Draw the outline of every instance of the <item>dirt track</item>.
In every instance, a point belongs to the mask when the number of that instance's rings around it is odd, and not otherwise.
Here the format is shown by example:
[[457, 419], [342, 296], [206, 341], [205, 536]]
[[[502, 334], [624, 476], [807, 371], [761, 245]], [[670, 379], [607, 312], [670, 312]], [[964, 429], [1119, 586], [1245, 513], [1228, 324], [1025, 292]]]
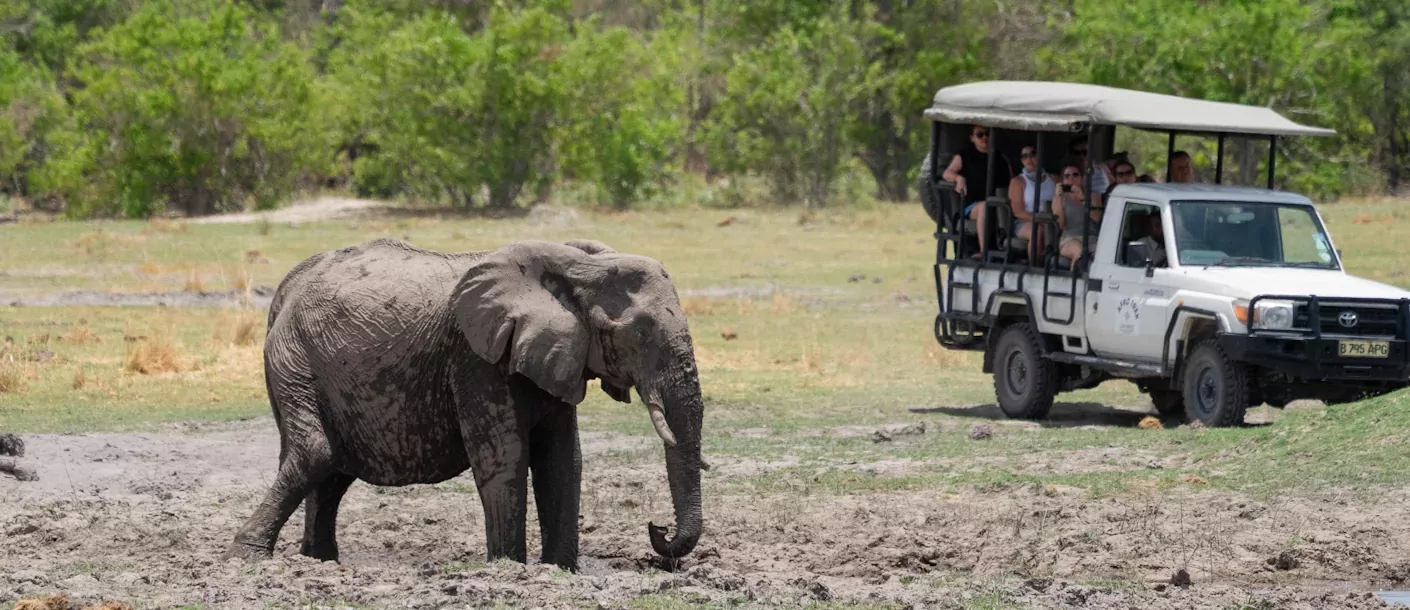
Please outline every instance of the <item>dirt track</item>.
[[[999, 487], [951, 495], [928, 491], [828, 497], [808, 490], [722, 495], [719, 479], [773, 466], [712, 455], [715, 469], [706, 475], [706, 533], [697, 551], [671, 573], [654, 561], [647, 542], [646, 521], [669, 522], [670, 503], [653, 439], [584, 434], [583, 571], [570, 576], [541, 565], [485, 564], [481, 510], [469, 473], [440, 485], [381, 489], [359, 483], [348, 493], [339, 519], [343, 565], [296, 557], [302, 510], [287, 523], [274, 559], [260, 563], [222, 562], [218, 555], [266, 488], [278, 456], [277, 435], [268, 417], [230, 424], [173, 426], [148, 434], [26, 435], [26, 461], [39, 467], [40, 481], [24, 483], [0, 478], [0, 601], [64, 592], [82, 604], [113, 598], [156, 608], [196, 604], [226, 608], [348, 603], [395, 608], [483, 606], [499, 599], [517, 607], [615, 607], [645, 594], [790, 607], [818, 600], [917, 607], [969, 607], [987, 599], [1020, 607], [1203, 608], [1262, 601], [1264, 608], [1359, 608], [1383, 606], [1368, 591], [1410, 576], [1410, 504], [1400, 498], [1365, 507], [1328, 499], [1294, 499], [1271, 506], [1200, 489], [1099, 500], [1063, 488]], [[1187, 567], [1194, 584], [1186, 588], [1163, 584], [1178, 567]], [[531, 508], [530, 556], [537, 554]], [[905, 465], [851, 465], [890, 471]]]

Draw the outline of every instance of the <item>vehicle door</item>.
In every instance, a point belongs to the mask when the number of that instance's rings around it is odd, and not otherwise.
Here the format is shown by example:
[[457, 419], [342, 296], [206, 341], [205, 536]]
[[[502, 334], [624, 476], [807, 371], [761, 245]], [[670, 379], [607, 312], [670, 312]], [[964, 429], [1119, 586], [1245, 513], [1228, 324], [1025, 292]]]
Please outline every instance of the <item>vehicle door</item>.
[[[1096, 355], [1147, 363], [1161, 363], [1163, 355], [1164, 340], [1174, 296], [1174, 272], [1169, 267], [1169, 257], [1173, 256], [1171, 224], [1160, 206], [1142, 201], [1127, 201], [1121, 210], [1119, 218], [1109, 218], [1103, 222], [1120, 221], [1119, 230], [1114, 243], [1109, 239], [1103, 241], [1091, 268], [1091, 279], [1100, 281], [1100, 292], [1088, 292], [1086, 315], [1089, 342]], [[1153, 243], [1161, 247], [1158, 252], [1143, 252], [1143, 247]], [[1146, 260], [1156, 258], [1148, 265]]]

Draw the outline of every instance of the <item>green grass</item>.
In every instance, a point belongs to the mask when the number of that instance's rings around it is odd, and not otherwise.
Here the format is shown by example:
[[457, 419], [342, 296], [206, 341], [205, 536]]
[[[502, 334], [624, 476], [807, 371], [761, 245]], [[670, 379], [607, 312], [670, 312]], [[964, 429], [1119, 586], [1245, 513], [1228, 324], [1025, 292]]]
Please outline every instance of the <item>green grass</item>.
[[[771, 493], [846, 494], [1026, 485], [1077, 487], [1094, 496], [1123, 493], [1134, 486], [1204, 486], [1269, 495], [1286, 488], [1367, 489], [1410, 482], [1403, 446], [1410, 421], [1402, 394], [1347, 406], [1280, 413], [1274, 425], [1232, 430], [1142, 430], [1134, 426], [1149, 402], [1124, 381], [1062, 396], [1050, 420], [1037, 432], [996, 418], [991, 378], [980, 373], [978, 354], [946, 351], [933, 341], [932, 228], [914, 204], [802, 214], [800, 210], [665, 210], [648, 213], [597, 213], [579, 210], [566, 219], [391, 218], [291, 224], [187, 224], [139, 221], [0, 225], [0, 295], [42, 294], [75, 289], [128, 292], [275, 286], [289, 268], [313, 253], [381, 237], [399, 237], [429, 249], [488, 249], [513, 239], [597, 238], [622, 251], [656, 256], [669, 268], [690, 318], [707, 406], [705, 452], [718, 465], [796, 460], [796, 464], [719, 479], [724, 489]], [[166, 421], [233, 419], [268, 414], [262, 377], [263, 311], [134, 307], [0, 307], [0, 335], [12, 337], [23, 388], [0, 394], [0, 429], [18, 432], [67, 432], [139, 428]], [[1399, 237], [1410, 214], [1389, 201], [1325, 206], [1323, 212], [1352, 273], [1410, 287], [1400, 262], [1410, 252], [1410, 241]], [[638, 405], [621, 405], [592, 388], [580, 410], [582, 430], [650, 437], [653, 431]], [[152, 374], [128, 370], [129, 337], [163, 335], [182, 370]], [[883, 424], [927, 423], [926, 433], [877, 443], [869, 433]], [[602, 458], [623, 463], [653, 462], [652, 452], [614, 450]], [[973, 442], [966, 432], [973, 423], [995, 423], [994, 438]], [[255, 332], [246, 346], [233, 344], [240, 326], [253, 322]], [[1137, 457], [1103, 461], [1107, 449]], [[42, 363], [25, 360], [39, 351], [54, 353]], [[870, 464], [905, 464], [869, 472]], [[1175, 466], [1146, 468], [1149, 459]]]

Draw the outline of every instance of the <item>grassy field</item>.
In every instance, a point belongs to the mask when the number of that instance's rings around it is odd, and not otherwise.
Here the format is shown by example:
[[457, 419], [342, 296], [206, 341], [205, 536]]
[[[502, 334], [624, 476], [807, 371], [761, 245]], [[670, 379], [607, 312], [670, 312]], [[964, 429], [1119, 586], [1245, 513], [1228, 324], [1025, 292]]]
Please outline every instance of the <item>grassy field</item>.
[[[1399, 395], [1352, 407], [1264, 412], [1278, 424], [1239, 430], [1145, 430], [1135, 427], [1150, 403], [1125, 381], [1063, 396], [1047, 423], [1006, 422], [996, 415], [991, 379], [980, 373], [977, 354], [946, 351], [933, 341], [932, 229], [916, 205], [845, 209], [806, 214], [799, 210], [686, 210], [645, 213], [599, 213], [566, 209], [503, 220], [412, 215], [302, 223], [62, 222], [0, 226], [0, 299], [78, 290], [105, 292], [251, 291], [275, 286], [289, 268], [313, 253], [386, 236], [435, 250], [489, 249], [510, 240], [590, 238], [662, 260], [671, 272], [690, 318], [707, 406], [707, 452], [736, 459], [793, 463], [733, 482], [749, 488], [789, 487], [807, 479], [819, 494], [973, 484], [1041, 483], [1077, 486], [1098, 494], [1141, 484], [1209, 484], [1268, 491], [1297, 485], [1358, 487], [1406, 481], [1407, 459], [1399, 450], [1407, 423]], [[131, 429], [168, 421], [241, 418], [268, 414], [260, 362], [265, 311], [251, 308], [5, 306], [0, 312], [0, 431], [49, 432]], [[1409, 213], [1393, 201], [1328, 205], [1322, 210], [1352, 273], [1410, 287], [1401, 262], [1410, 252], [1410, 241], [1396, 238]], [[583, 408], [583, 429], [650, 435], [647, 418], [593, 390]], [[1137, 447], [1150, 460], [1182, 467], [1053, 468], [1057, 464], [1107, 446]], [[837, 468], [815, 477], [819, 466], [890, 461], [910, 464], [894, 477]], [[926, 433], [883, 444], [870, 437], [878, 427], [926, 423]], [[973, 443], [966, 434], [973, 423], [1000, 423], [992, 443]]]

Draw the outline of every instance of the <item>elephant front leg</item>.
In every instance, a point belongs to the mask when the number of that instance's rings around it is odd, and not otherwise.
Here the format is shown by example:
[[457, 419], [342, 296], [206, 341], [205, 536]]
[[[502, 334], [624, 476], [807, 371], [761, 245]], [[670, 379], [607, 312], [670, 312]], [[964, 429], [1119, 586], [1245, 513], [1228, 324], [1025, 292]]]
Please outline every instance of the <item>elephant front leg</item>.
[[528, 465], [527, 431], [519, 424], [521, 420], [513, 404], [496, 404], [490, 403], [462, 409], [462, 430], [465, 435], [466, 448], [484, 512], [488, 562], [504, 557], [526, 564], [526, 525]]
[[546, 412], [530, 435], [530, 458], [536, 507], [540, 521], [543, 563], [557, 565], [565, 569], [576, 571], [578, 567], [579, 535], [578, 525], [581, 469], [581, 458], [576, 419], [576, 410], [572, 405], [559, 402], [545, 405]]

